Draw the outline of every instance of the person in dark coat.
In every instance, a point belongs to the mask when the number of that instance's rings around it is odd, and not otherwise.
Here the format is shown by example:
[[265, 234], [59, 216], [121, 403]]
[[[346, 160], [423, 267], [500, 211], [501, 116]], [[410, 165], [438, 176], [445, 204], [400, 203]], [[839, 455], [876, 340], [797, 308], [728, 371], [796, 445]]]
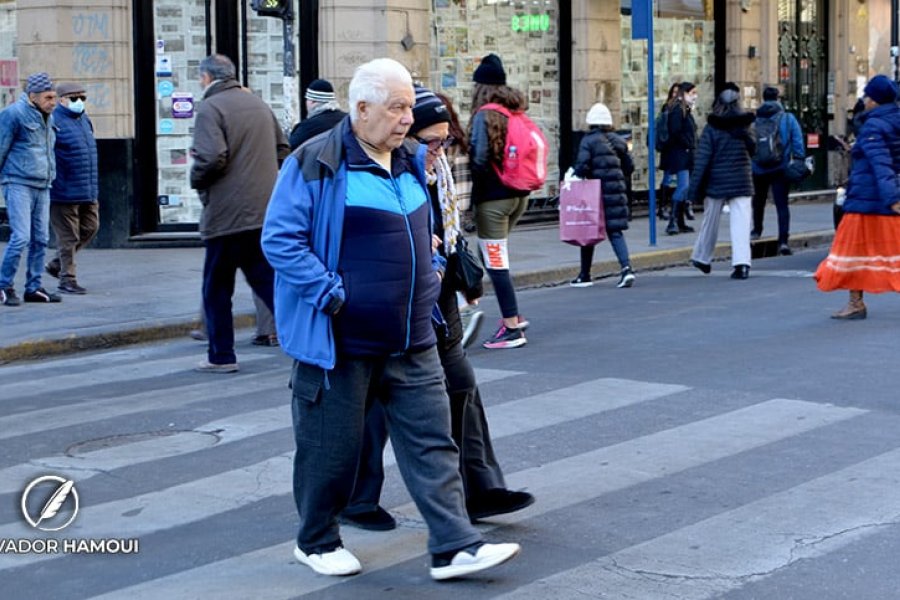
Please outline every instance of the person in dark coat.
[[333, 86], [329, 81], [322, 79], [315, 79], [308, 87], [305, 93], [305, 98], [308, 117], [296, 125], [292, 130], [289, 137], [289, 143], [292, 151], [299, 147], [304, 142], [319, 134], [331, 129], [343, 119], [347, 113], [341, 110], [335, 94]]
[[[463, 347], [463, 331], [456, 295], [458, 291], [448, 276], [442, 279], [438, 306], [444, 321], [436, 323], [437, 347], [450, 403], [452, 437], [460, 451], [460, 472], [463, 481], [467, 509], [470, 519], [474, 520], [521, 510], [534, 502], [534, 497], [526, 492], [507, 489], [502, 470], [494, 453], [486, 416], [474, 370]], [[416, 86], [416, 103], [413, 110], [414, 121], [407, 136], [428, 147], [425, 163], [438, 243], [437, 252], [447, 260], [455, 250], [455, 240], [462, 234], [459, 216], [459, 199], [445, 147], [454, 142], [450, 135], [451, 112], [441, 99], [427, 88]], [[343, 523], [370, 530], [389, 530], [397, 526], [394, 518], [379, 505], [384, 476], [383, 467], [383, 454], [388, 432], [384, 410], [376, 401], [367, 414], [363, 451], [351, 501], [340, 516]]]
[[900, 271], [898, 267], [900, 252], [900, 139], [900, 110], [897, 85], [883, 74], [872, 78], [864, 89], [865, 110], [859, 118], [860, 129], [852, 151], [852, 166], [842, 218], [828, 256], [819, 266], [814, 276], [821, 291], [848, 290], [850, 297], [846, 307], [831, 316], [836, 319], [849, 320], [866, 319], [867, 308], [863, 300], [863, 293], [900, 292]]
[[676, 189], [672, 197], [672, 207], [666, 233], [671, 235], [695, 231], [685, 223], [685, 203], [688, 199], [686, 195], [690, 181], [690, 174], [694, 164], [694, 152], [696, 145], [696, 125], [692, 113], [697, 97], [696, 87], [691, 82], [682, 82], [679, 86], [677, 94], [667, 102], [668, 139], [661, 154], [660, 168], [667, 174], [676, 178]]
[[85, 111], [86, 90], [84, 85], [77, 83], [60, 83], [57, 88], [59, 103], [53, 113], [57, 132], [55, 148], [57, 170], [55, 179], [50, 190], [50, 220], [57, 242], [57, 255], [44, 267], [47, 273], [60, 280], [57, 291], [73, 294], [85, 294], [87, 290], [77, 282], [75, 254], [93, 240], [99, 229], [98, 197], [99, 193], [98, 158], [92, 123]]
[[755, 142], [749, 130], [755, 118], [753, 113], [745, 112], [740, 105], [740, 94], [733, 89], [725, 89], [717, 98], [700, 139], [687, 197], [693, 200], [704, 199], [704, 217], [691, 257], [691, 264], [706, 274], [710, 272], [712, 259], [718, 235], [720, 217], [725, 203], [730, 208], [729, 216], [732, 250], [733, 279], [748, 279], [751, 261], [750, 236], [753, 188], [751, 158], [755, 150]]
[[[581, 139], [573, 174], [582, 179], [600, 179], [607, 236], [619, 262], [621, 270], [617, 288], [631, 287], [635, 280], [623, 231], [628, 228], [627, 182], [634, 170], [633, 160], [629, 153], [625, 140], [613, 132], [611, 112], [603, 103], [597, 103], [592, 106], [585, 119], [591, 130]], [[594, 254], [595, 245], [580, 247], [581, 268], [579, 274], [569, 285], [575, 287], [587, 287], [593, 285], [590, 272]]]
[[[663, 175], [657, 195], [657, 214], [658, 218], [668, 221], [671, 213], [671, 198], [672, 192], [671, 183], [674, 178], [674, 174], [664, 170]], [[677, 96], [681, 82], [676, 82], [671, 85], [667, 94], [666, 100], [661, 107], [657, 123], [668, 124], [668, 115], [669, 103]], [[660, 153], [659, 169], [661, 167], [664, 149], [656, 148]], [[686, 213], [686, 218], [693, 219], [692, 210], [690, 214]], [[656, 145], [654, 140], [653, 145]]]

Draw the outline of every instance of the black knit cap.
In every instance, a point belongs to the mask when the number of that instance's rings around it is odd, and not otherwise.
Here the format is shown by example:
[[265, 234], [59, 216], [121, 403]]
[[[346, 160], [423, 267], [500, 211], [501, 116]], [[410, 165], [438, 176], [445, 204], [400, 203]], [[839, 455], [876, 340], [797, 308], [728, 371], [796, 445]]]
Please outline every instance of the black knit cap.
[[492, 85], [506, 85], [506, 76], [501, 59], [495, 54], [491, 53], [483, 58], [480, 64], [473, 73], [473, 80], [475, 83]]
[[309, 84], [306, 91], [305, 98], [308, 100], [318, 102], [330, 102], [336, 99], [333, 86], [329, 81], [322, 79], [316, 79]]
[[450, 123], [450, 114], [443, 102], [429, 89], [417, 84], [414, 86], [415, 92], [415, 104], [413, 108], [413, 115], [414, 121], [407, 134], [414, 135], [423, 129], [435, 124], [445, 122]]

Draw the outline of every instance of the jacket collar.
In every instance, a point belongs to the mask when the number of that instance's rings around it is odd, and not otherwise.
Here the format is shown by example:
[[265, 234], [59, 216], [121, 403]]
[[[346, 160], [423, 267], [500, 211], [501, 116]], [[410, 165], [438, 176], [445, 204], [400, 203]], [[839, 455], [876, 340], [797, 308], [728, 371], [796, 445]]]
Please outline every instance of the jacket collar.
[[204, 92], [203, 97], [205, 99], [227, 90], [239, 87], [241, 87], [240, 83], [236, 80], [230, 79], [228, 80], [217, 80], [210, 84]]

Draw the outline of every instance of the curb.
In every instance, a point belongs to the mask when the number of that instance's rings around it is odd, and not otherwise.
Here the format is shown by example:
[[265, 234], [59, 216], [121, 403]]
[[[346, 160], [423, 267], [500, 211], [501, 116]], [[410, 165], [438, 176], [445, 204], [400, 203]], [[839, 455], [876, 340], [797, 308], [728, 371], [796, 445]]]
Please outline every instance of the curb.
[[[126, 329], [112, 329], [84, 334], [71, 334], [57, 338], [24, 341], [11, 346], [0, 347], [0, 365], [14, 361], [30, 360], [83, 351], [100, 350], [185, 336], [199, 324], [195, 319], [175, 319], [167, 321], [140, 325]], [[515, 287], [520, 290], [565, 285], [577, 274], [578, 266], [568, 266], [515, 273]], [[636, 254], [631, 257], [632, 265], [636, 272], [663, 269], [688, 265], [692, 248], [684, 247]], [[790, 246], [796, 250], [830, 245], [834, 235], [833, 230], [795, 234], [790, 240]], [[763, 238], [752, 243], [752, 258], [777, 256], [777, 238]], [[613, 259], [593, 263], [592, 272], [595, 280], [620, 274], [618, 262]], [[235, 329], [255, 326], [255, 313], [241, 313], [234, 316]], [[716, 246], [714, 260], [727, 260], [730, 256], [730, 243], [721, 243]], [[485, 292], [493, 292], [490, 282], [485, 280]]]

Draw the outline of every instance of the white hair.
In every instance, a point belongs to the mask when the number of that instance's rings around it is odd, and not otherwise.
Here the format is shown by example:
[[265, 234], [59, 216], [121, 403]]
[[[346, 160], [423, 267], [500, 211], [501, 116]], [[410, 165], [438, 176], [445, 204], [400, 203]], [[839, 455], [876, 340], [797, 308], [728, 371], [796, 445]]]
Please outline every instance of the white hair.
[[358, 116], [358, 102], [364, 102], [378, 104], [386, 103], [390, 94], [390, 83], [397, 83], [407, 85], [413, 90], [412, 77], [407, 69], [401, 63], [389, 58], [377, 58], [357, 67], [349, 86], [349, 105], [351, 122], [356, 123]]

